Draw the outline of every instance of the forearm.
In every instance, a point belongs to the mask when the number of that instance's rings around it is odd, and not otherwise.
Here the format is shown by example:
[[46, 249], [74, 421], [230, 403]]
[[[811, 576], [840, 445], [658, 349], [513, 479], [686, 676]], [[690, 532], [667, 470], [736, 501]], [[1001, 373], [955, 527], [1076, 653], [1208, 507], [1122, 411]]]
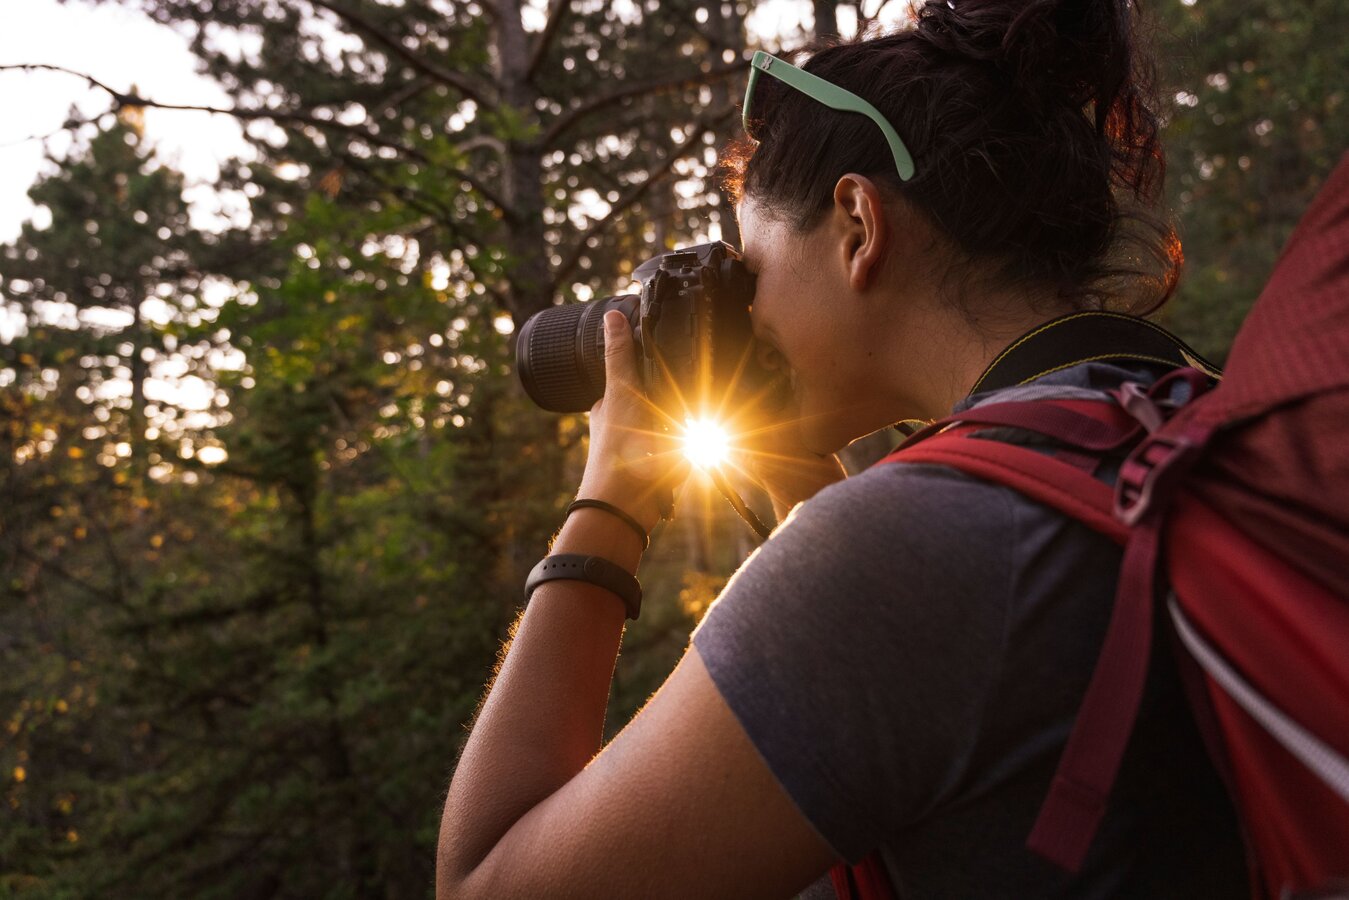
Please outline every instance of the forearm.
[[[440, 832], [438, 885], [457, 885], [482, 861], [516, 821], [578, 773], [601, 748], [605, 710], [624, 623], [624, 605], [618, 597], [602, 588], [578, 581], [552, 581], [539, 586], [517, 627], [513, 642], [476, 721], [449, 788]], [[619, 520], [599, 510], [583, 509], [571, 515], [552, 547], [552, 554], [575, 553], [601, 556], [635, 573], [642, 548], [636, 535]]]

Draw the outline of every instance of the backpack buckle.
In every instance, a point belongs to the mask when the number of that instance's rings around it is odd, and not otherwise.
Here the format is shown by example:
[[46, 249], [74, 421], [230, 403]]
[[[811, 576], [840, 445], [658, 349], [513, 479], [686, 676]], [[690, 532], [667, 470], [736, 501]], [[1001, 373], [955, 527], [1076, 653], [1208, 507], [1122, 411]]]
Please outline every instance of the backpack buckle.
[[1165, 423], [1166, 415], [1151, 393], [1136, 382], [1127, 382], [1112, 392], [1122, 409], [1138, 422], [1150, 434], [1158, 430]]
[[1182, 369], [1171, 372], [1147, 388], [1136, 382], [1127, 382], [1111, 392], [1121, 408], [1139, 423], [1150, 434], [1157, 432], [1178, 411], [1209, 390], [1209, 383], [1206, 376], [1194, 369]]
[[1123, 463], [1115, 486], [1114, 515], [1127, 526], [1134, 526], [1146, 515], [1158, 498], [1168, 494], [1180, 475], [1189, 469], [1202, 446], [1202, 441], [1197, 442], [1187, 435], [1170, 435], [1154, 434], [1137, 447]]

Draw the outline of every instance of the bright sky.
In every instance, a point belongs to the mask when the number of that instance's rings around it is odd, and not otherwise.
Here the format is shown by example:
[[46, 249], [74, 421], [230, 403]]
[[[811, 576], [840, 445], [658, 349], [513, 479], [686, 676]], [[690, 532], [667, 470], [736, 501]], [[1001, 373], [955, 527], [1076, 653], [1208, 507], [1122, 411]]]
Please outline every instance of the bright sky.
[[[0, 64], [47, 63], [85, 72], [116, 89], [129, 91], [133, 85], [145, 96], [164, 102], [228, 107], [230, 98], [209, 79], [197, 74], [186, 36], [151, 21], [145, 14], [120, 5], [91, 6], [78, 0], [0, 0]], [[46, 149], [59, 156], [69, 147], [70, 138], [60, 127], [72, 105], [89, 115], [109, 108], [109, 97], [77, 77], [58, 72], [0, 72], [0, 243], [12, 240], [34, 211], [25, 192], [50, 163], [44, 162], [44, 142], [28, 137], [51, 134]], [[217, 207], [212, 187], [220, 160], [246, 152], [239, 125], [226, 115], [149, 109], [145, 113], [146, 135], [162, 159], [187, 175], [196, 225], [209, 228]], [[802, 0], [762, 0], [749, 18], [748, 28], [770, 42], [795, 43], [801, 27], [810, 23], [810, 4]], [[892, 23], [902, 14], [906, 3], [887, 0], [882, 18]], [[849, 8], [840, 6], [840, 26], [845, 33], [856, 27]], [[870, 0], [868, 9], [880, 5], [880, 0]]]
[[[134, 85], [144, 95], [166, 102], [228, 107], [228, 96], [210, 80], [196, 73], [187, 38], [133, 10], [115, 5], [92, 6], [77, 1], [62, 5], [53, 0], [0, 0], [0, 64], [41, 63], [60, 65], [89, 74], [113, 88], [126, 91]], [[72, 105], [89, 115], [108, 109], [109, 97], [80, 79], [60, 73], [0, 71], [0, 242], [10, 242], [34, 210], [25, 193], [45, 166], [43, 141], [24, 139], [56, 132], [46, 143], [52, 153], [62, 156], [71, 139], [60, 127]], [[214, 207], [209, 186], [217, 174], [217, 160], [245, 152], [238, 124], [227, 116], [147, 109], [146, 136], [158, 149], [160, 158], [182, 170], [195, 188], [188, 196], [199, 201], [200, 226], [208, 223]]]
[[[113, 88], [167, 103], [229, 107], [230, 99], [213, 81], [197, 73], [186, 35], [156, 24], [138, 10], [114, 4], [94, 6], [75, 0], [0, 0], [0, 65], [32, 63], [62, 66], [91, 76]], [[26, 192], [41, 174], [54, 168], [47, 155], [64, 156], [72, 140], [62, 126], [73, 106], [87, 116], [108, 111], [110, 96], [75, 75], [47, 71], [0, 71], [0, 243], [9, 243], [36, 212]], [[221, 202], [214, 189], [219, 163], [232, 156], [250, 154], [238, 123], [226, 115], [150, 108], [144, 113], [145, 135], [161, 160], [185, 174], [195, 225], [206, 230], [216, 224]], [[804, 0], [760, 0], [746, 26], [769, 46], [797, 46], [810, 22], [810, 4]], [[146, 395], [188, 410], [206, 410], [214, 387], [186, 373], [181, 359], [155, 359]], [[549, 0], [526, 0], [525, 27], [537, 30], [543, 25]], [[891, 0], [869, 0], [867, 7], [884, 6], [883, 19], [893, 24], [908, 4]], [[13, 338], [20, 321], [0, 309], [0, 344]], [[856, 28], [850, 9], [840, 8], [840, 24], [845, 35]], [[215, 454], [211, 463], [224, 458], [223, 449], [197, 447], [197, 455]], [[235, 367], [242, 361], [223, 357], [212, 364]], [[113, 384], [114, 393], [128, 394], [129, 384]]]

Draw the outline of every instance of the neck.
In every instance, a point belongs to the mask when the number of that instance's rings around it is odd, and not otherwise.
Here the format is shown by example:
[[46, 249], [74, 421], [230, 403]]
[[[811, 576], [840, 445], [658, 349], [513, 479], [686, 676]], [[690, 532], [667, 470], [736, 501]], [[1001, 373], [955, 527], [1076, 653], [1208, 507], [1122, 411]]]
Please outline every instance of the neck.
[[944, 303], [936, 306], [920, 321], [900, 329], [898, 358], [905, 361], [890, 371], [891, 395], [909, 410], [899, 418], [939, 419], [949, 415], [953, 407], [968, 394], [983, 373], [1003, 349], [1020, 336], [1064, 312], [1060, 309], [1038, 313], [1030, 297], [1022, 295], [985, 302], [978, 318], [966, 314], [956, 305]]

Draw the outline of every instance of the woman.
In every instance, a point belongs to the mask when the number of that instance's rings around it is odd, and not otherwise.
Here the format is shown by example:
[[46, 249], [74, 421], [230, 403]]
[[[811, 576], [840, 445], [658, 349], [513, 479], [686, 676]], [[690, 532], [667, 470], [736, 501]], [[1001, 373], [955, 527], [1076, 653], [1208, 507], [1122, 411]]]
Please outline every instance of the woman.
[[[833, 454], [854, 439], [901, 419], [934, 419], [987, 398], [1092, 394], [1128, 379], [1153, 380], [1167, 367], [1121, 357], [1067, 366], [1022, 386], [1001, 384], [1000, 351], [1061, 314], [1113, 304], [1155, 308], [1173, 285], [1180, 257], [1171, 232], [1143, 211], [1161, 187], [1161, 153], [1126, 2], [941, 0], [922, 7], [915, 30], [817, 52], [804, 79], [780, 61], [757, 61], [745, 112], [752, 139], [729, 156], [747, 266], [758, 275], [753, 315], [757, 337], [779, 352], [791, 377], [794, 408], [769, 442], [760, 471], [779, 509], [799, 505], [713, 604], [672, 676], [620, 736], [601, 749], [602, 718], [625, 613], [619, 572], [606, 588], [578, 579], [538, 585], [452, 779], [442, 826], [437, 887], [443, 897], [831, 897], [829, 867], [877, 852], [896, 895], [920, 897], [1223, 897], [1245, 891], [1236, 825], [1189, 720], [1173, 671], [1159, 658], [1106, 818], [1078, 875], [1059, 871], [1024, 848], [1100, 648], [1119, 565], [1119, 551], [1105, 540], [1012, 492], [936, 466], [884, 465], [845, 481]], [[632, 339], [620, 315], [606, 320], [608, 392], [592, 413], [590, 454], [578, 497], [603, 502], [570, 514], [550, 552], [598, 556], [631, 574], [658, 515], [656, 483], [667, 474], [637, 398]]]

